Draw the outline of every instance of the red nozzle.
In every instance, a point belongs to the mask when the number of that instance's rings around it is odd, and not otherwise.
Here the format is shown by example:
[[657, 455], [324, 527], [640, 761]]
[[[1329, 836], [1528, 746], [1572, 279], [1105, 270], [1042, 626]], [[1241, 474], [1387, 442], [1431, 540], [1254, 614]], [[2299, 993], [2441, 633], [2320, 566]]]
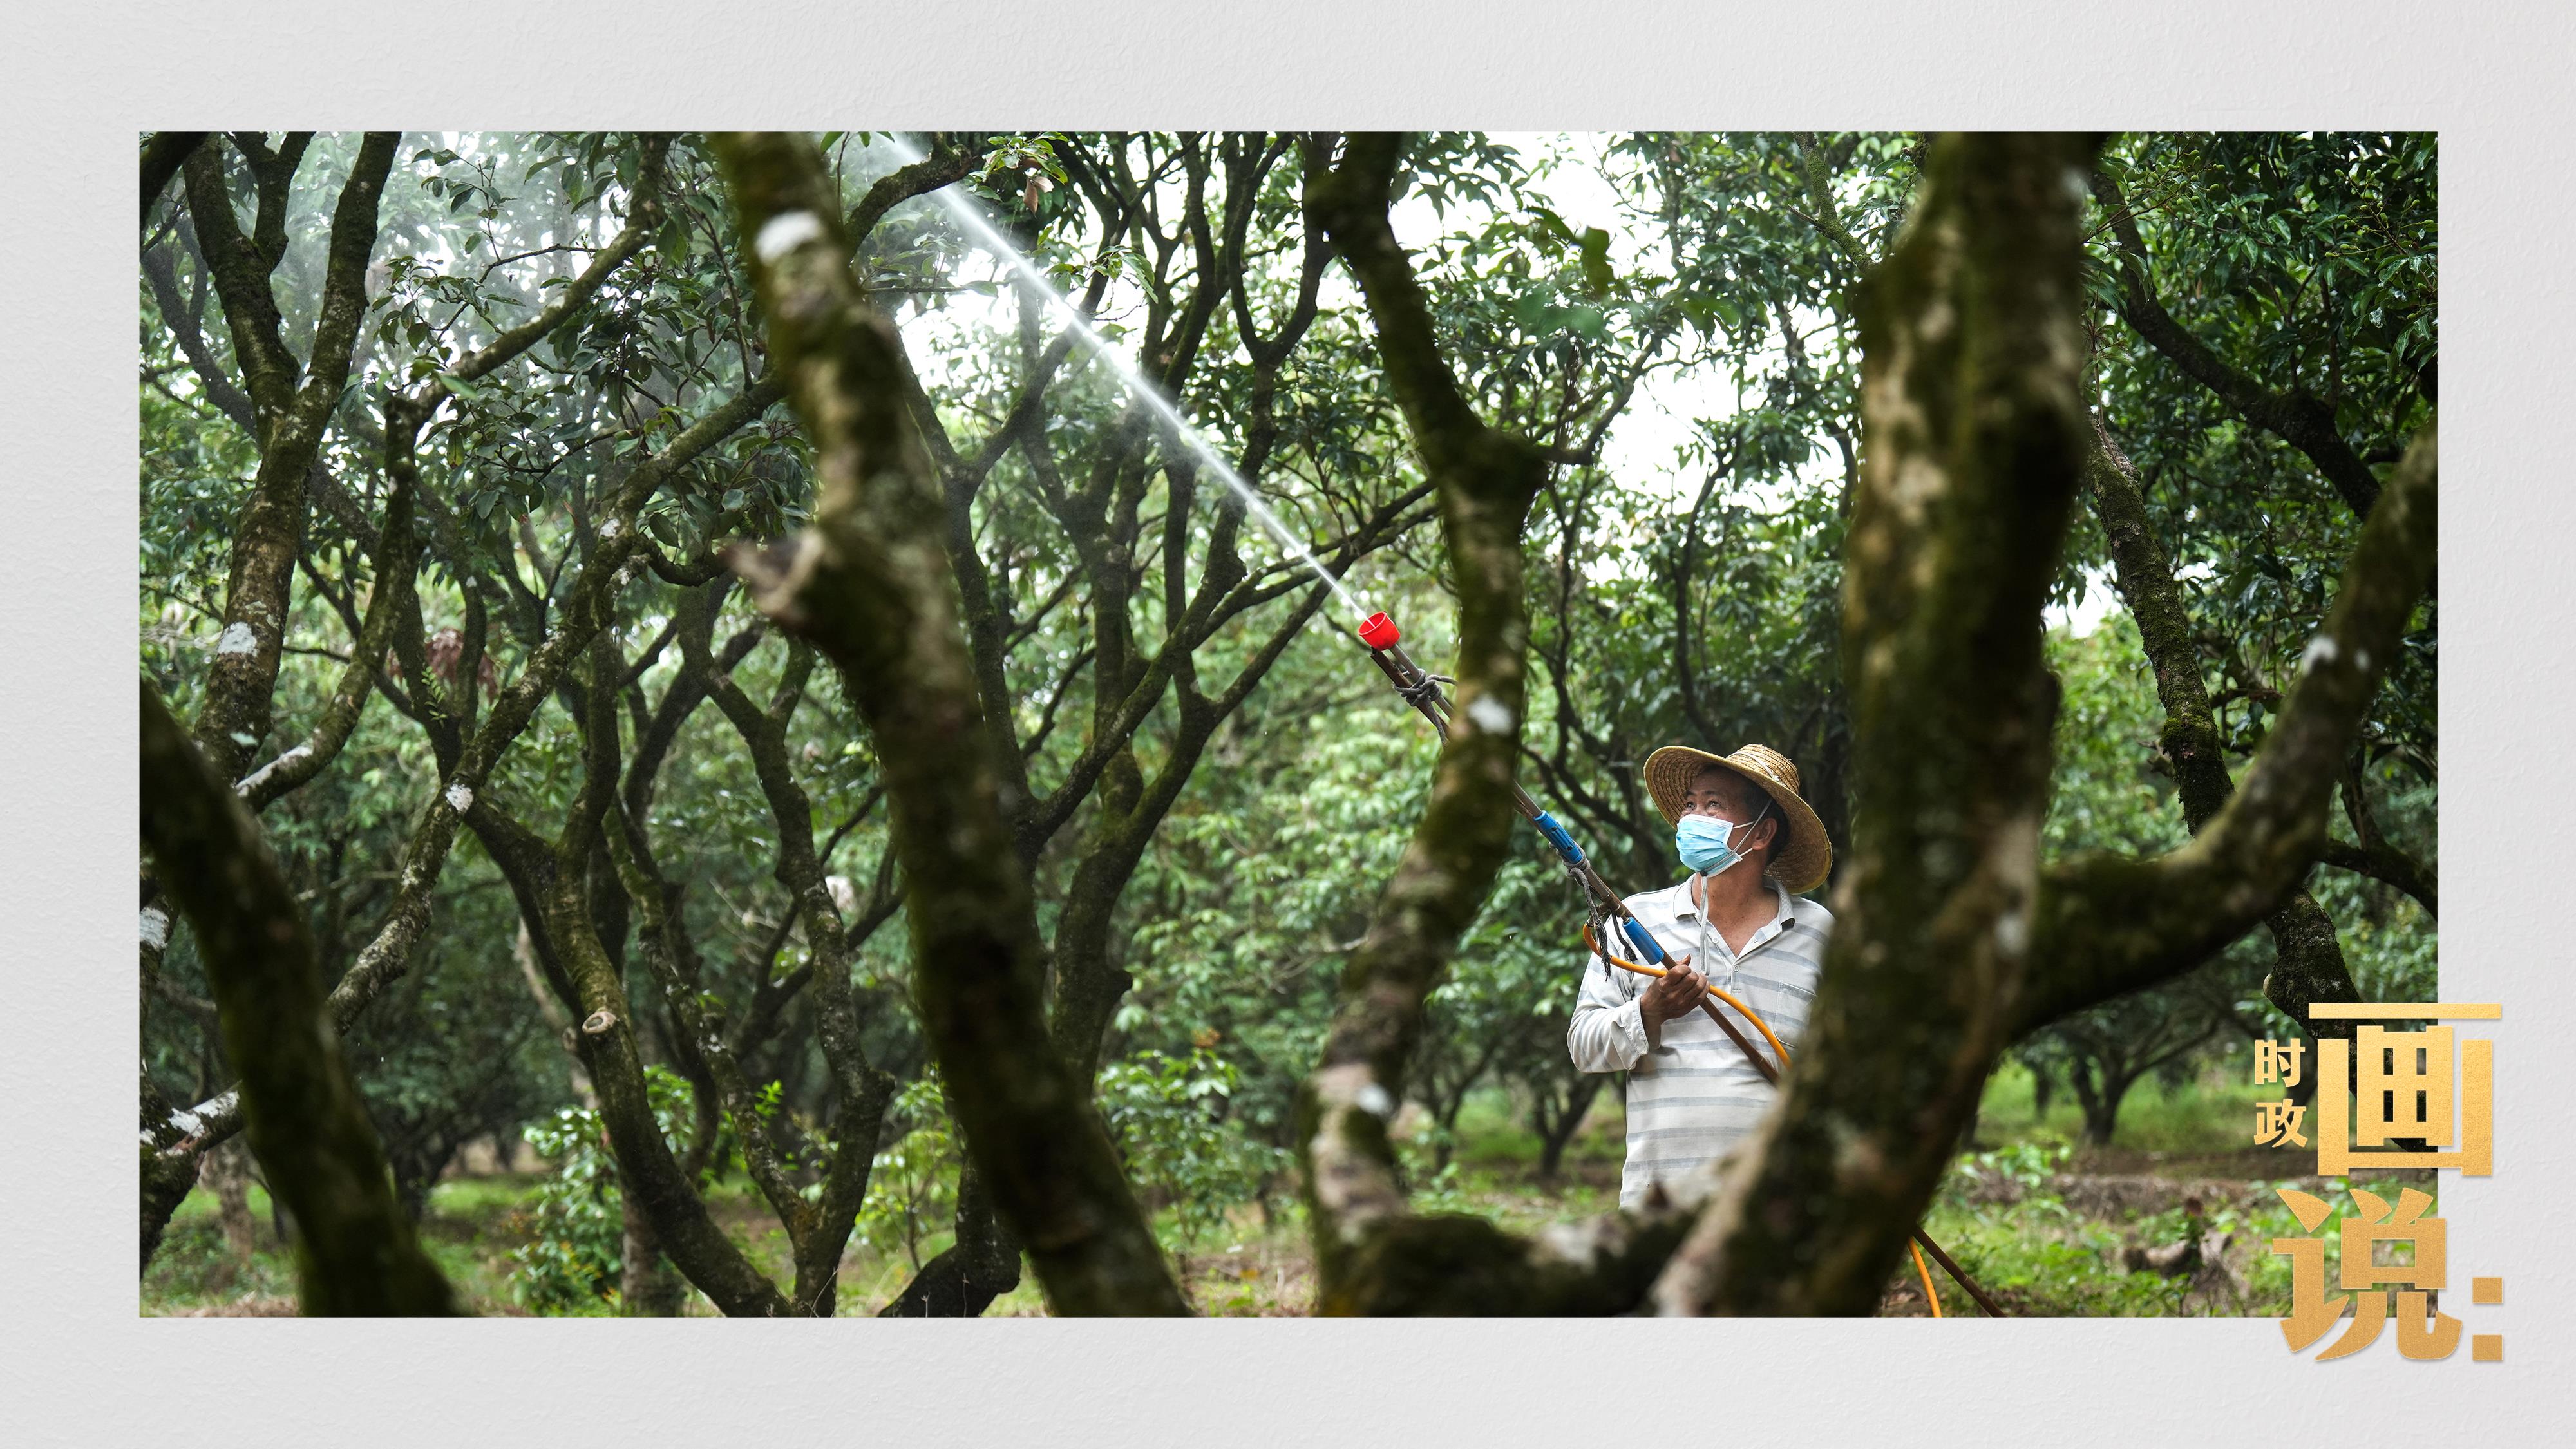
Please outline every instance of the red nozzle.
[[1397, 644], [1401, 638], [1400, 631], [1392, 619], [1383, 611], [1370, 616], [1357, 630], [1360, 640], [1373, 650], [1384, 650]]

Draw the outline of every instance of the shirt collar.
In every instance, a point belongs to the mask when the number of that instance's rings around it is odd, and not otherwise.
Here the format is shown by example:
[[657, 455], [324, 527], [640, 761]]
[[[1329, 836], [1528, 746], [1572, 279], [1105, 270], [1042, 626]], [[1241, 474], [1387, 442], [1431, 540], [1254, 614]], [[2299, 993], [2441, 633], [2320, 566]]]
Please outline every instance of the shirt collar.
[[[1773, 923], [1785, 929], [1796, 921], [1795, 910], [1800, 898], [1792, 895], [1774, 878], [1766, 882], [1774, 890], [1776, 905]], [[1687, 877], [1675, 889], [1675, 909], [1678, 916], [1688, 919], [1697, 919], [1701, 908], [1692, 900], [1691, 881], [1696, 877]]]

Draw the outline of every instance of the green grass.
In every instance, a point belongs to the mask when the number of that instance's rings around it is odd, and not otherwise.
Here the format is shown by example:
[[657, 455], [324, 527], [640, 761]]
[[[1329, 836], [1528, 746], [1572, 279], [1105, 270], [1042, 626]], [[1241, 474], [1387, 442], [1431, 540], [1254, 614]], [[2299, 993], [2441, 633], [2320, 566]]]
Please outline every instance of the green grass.
[[[233, 1264], [224, 1248], [214, 1198], [202, 1189], [191, 1193], [174, 1213], [162, 1247], [142, 1281], [142, 1311], [147, 1314], [206, 1312], [291, 1312], [295, 1293], [293, 1254], [276, 1238], [268, 1193], [254, 1182], [246, 1194], [254, 1226], [254, 1250], [247, 1264]], [[436, 1186], [419, 1234], [424, 1247], [468, 1305], [483, 1315], [516, 1312], [507, 1288], [507, 1251], [525, 1238], [524, 1229], [512, 1223], [533, 1188], [533, 1178], [523, 1175], [451, 1180]]]
[[[2311, 1167], [2308, 1154], [2255, 1151], [2249, 1139], [2256, 1090], [2237, 1073], [2209, 1073], [2173, 1089], [2151, 1079], [2130, 1093], [2108, 1151], [2080, 1145], [2080, 1112], [2065, 1099], [2036, 1114], [2028, 1071], [2009, 1065], [1988, 1085], [1971, 1163], [2024, 1182], [2018, 1202], [2000, 1203], [1955, 1172], [1926, 1220], [1931, 1231], [1987, 1287], [2020, 1313], [2089, 1315], [2286, 1312], [2288, 1262], [2263, 1250], [2267, 1239], [2299, 1232], [2267, 1184]], [[1536, 1180], [1539, 1141], [1505, 1093], [1480, 1091], [1461, 1110], [1452, 1164], [1440, 1171], [1419, 1135], [1404, 1150], [1416, 1206], [1427, 1211], [1478, 1213], [1517, 1233], [1615, 1207], [1625, 1138], [1618, 1098], [1605, 1090], [1567, 1151], [1556, 1183]], [[1305, 1313], [1313, 1298], [1312, 1258], [1302, 1211], [1284, 1186], [1267, 1217], [1250, 1203], [1232, 1210], [1219, 1230], [1185, 1241], [1171, 1212], [1158, 1214], [1158, 1227], [1192, 1304], [1212, 1316]], [[227, 1261], [211, 1197], [200, 1190], [181, 1205], [141, 1290], [144, 1313], [293, 1311], [294, 1265], [275, 1240], [264, 1192], [250, 1189], [257, 1247], [246, 1265]], [[420, 1236], [475, 1313], [524, 1313], [511, 1291], [511, 1252], [529, 1239], [534, 1176], [452, 1178], [434, 1190]], [[2194, 1287], [2119, 1266], [2124, 1248], [2179, 1241], [2185, 1234], [2181, 1193], [2217, 1179], [2228, 1189], [2208, 1208], [2208, 1224], [2237, 1235], [2230, 1261], [2243, 1290]], [[756, 1263], [784, 1286], [793, 1272], [786, 1238], [765, 1205], [739, 1180], [710, 1191], [709, 1211]], [[854, 1242], [840, 1280], [842, 1312], [872, 1313], [911, 1280], [915, 1262], [902, 1250], [879, 1253]], [[2117, 1180], [2139, 1205], [2131, 1210], [2071, 1207], [2057, 1185]], [[1043, 1299], [1032, 1277], [990, 1310], [997, 1315], [1043, 1313]], [[1910, 1259], [1892, 1282], [1888, 1311], [1921, 1311]], [[1964, 1295], [1935, 1274], [1951, 1312], [1973, 1312]], [[923, 1262], [950, 1244], [944, 1230], [917, 1245]], [[583, 1313], [614, 1313], [605, 1301], [583, 1305]], [[713, 1312], [693, 1294], [688, 1312]]]
[[[2175, 1088], [2152, 1076], [2133, 1087], [2121, 1103], [2110, 1147], [2177, 1157], [2213, 1156], [2251, 1149], [2256, 1099], [2280, 1095], [2279, 1087], [2257, 1088], [2249, 1082], [2241, 1056], [2224, 1061]], [[2044, 1117], [2035, 1112], [2035, 1082], [2027, 1067], [2009, 1061], [1990, 1078], [1980, 1106], [1977, 1141], [1988, 1146], [2025, 1142], [2073, 1144], [2081, 1141], [2083, 1125], [2080, 1107], [2070, 1094], [2059, 1090]], [[2302, 1153], [2283, 1152], [2284, 1164], [2302, 1161]], [[2285, 1176], [2298, 1170], [2285, 1164]]]

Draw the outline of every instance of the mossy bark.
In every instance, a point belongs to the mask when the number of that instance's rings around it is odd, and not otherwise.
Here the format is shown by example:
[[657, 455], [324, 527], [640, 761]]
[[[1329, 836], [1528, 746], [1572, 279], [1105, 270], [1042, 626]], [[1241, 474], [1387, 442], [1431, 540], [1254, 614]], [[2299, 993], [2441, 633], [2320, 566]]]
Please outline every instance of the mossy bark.
[[308, 516], [308, 477], [347, 382], [365, 306], [364, 277], [377, 236], [379, 202], [399, 139], [395, 132], [366, 135], [333, 215], [320, 308], [309, 363], [299, 363], [287, 348], [269, 278], [284, 253], [284, 204], [300, 144], [287, 157], [248, 156], [261, 187], [259, 218], [250, 237], [241, 235], [221, 159], [214, 147], [199, 146], [185, 162], [192, 219], [215, 279], [259, 426], [259, 469], [235, 525], [221, 636], [209, 667], [194, 732], [208, 760], [227, 781], [239, 779], [271, 726], [273, 693], [282, 656], [292, 574]]
[[777, 363], [815, 451], [820, 490], [814, 525], [782, 560], [743, 559], [765, 613], [816, 644], [840, 667], [877, 744], [907, 896], [919, 1012], [972, 1157], [1059, 1313], [1180, 1313], [1185, 1307], [1088, 1094], [1054, 1049], [1044, 1017], [1040, 952], [1030, 887], [1004, 818], [943, 528], [941, 490], [907, 409], [903, 362], [890, 328], [869, 309], [855, 278], [831, 180], [807, 137], [730, 133], [714, 139], [748, 247]]
[[1658, 1304], [1672, 1312], [1858, 1314], [1873, 1311], [2005, 1041], [2001, 1005], [2016, 994], [2029, 957], [2054, 699], [2042, 662], [2040, 612], [2054, 574], [2082, 457], [2079, 186], [2091, 147], [2073, 136], [1947, 136], [1933, 145], [1923, 192], [1903, 236], [1861, 296], [1866, 447], [1845, 569], [1843, 675], [1852, 710], [1853, 853], [1832, 899], [1838, 920], [1815, 1010], [1781, 1104], [1657, 1285]]
[[1847, 564], [1844, 674], [1854, 702], [1855, 856], [1834, 897], [1839, 922], [1806, 1042], [1784, 1098], [1656, 1286], [1667, 1312], [1867, 1313], [1931, 1195], [2001, 1048], [2042, 1024], [2188, 970], [2273, 912], [2304, 876], [2324, 843], [2324, 811], [2342, 760], [2432, 568], [2435, 440], [2428, 428], [2381, 491], [2305, 669], [2241, 788], [2185, 848], [2153, 861], [2090, 857], [2039, 867], [2052, 695], [2040, 658], [2040, 611], [2092, 439], [2083, 401], [2078, 222], [2090, 147], [2071, 137], [1963, 136], [1935, 142], [1922, 199], [1893, 255], [1867, 286], [1863, 316], [1866, 457]]
[[[2200, 664], [2197, 636], [2162, 544], [2153, 532], [2136, 472], [2096, 413], [2086, 471], [2088, 490], [2111, 547], [2117, 588], [2138, 625], [2166, 717], [2158, 748], [2172, 767], [2188, 828], [2196, 835], [2221, 812], [2235, 791]], [[2303, 888], [2294, 891], [2266, 920], [2275, 944], [2276, 966], [2264, 982], [2267, 997], [2311, 1035], [2350, 1038], [2355, 1023], [2344, 1021], [2307, 1022], [2306, 1007], [2315, 1001], [2348, 1002], [2360, 1000], [2331, 920], [2313, 896]]]
[[[1495, 1303], [1523, 1295], [1524, 1248], [1492, 1229], [1411, 1217], [1387, 1133], [1423, 1028], [1424, 1003], [1492, 884], [1516, 827], [1512, 789], [1526, 702], [1527, 624], [1520, 535], [1530, 504], [1548, 476], [1548, 459], [1530, 440], [1490, 427], [1468, 403], [1438, 346], [1426, 299], [1387, 219], [1402, 137], [1376, 133], [1351, 137], [1337, 166], [1326, 166], [1320, 142], [1309, 143], [1306, 206], [1359, 282], [1375, 327], [1377, 347], [1434, 493], [1459, 600], [1456, 725], [1442, 746], [1426, 811], [1344, 974], [1341, 998], [1318, 1063], [1299, 1096], [1297, 1135], [1321, 1278], [1320, 1308], [1328, 1312], [1427, 1311], [1434, 1279], [1471, 1294], [1504, 1282]], [[1414, 1275], [1423, 1255], [1459, 1257], [1430, 1279]], [[1484, 1262], [1497, 1277], [1464, 1265]]]
[[298, 1223], [299, 1298], [309, 1314], [451, 1314], [457, 1309], [448, 1284], [418, 1243], [395, 1195], [385, 1158], [329, 1025], [318, 958], [307, 922], [247, 810], [146, 683], [142, 688], [142, 833], [170, 895], [196, 928], [228, 1058], [239, 1071], [248, 1136], [272, 1190]]
[[632, 1195], [621, 1190], [620, 1312], [625, 1317], [678, 1317], [687, 1300], [688, 1286], [663, 1254], [650, 1218]]
[[[140, 1074], [140, 1145], [138, 1163], [140, 1243], [140, 1272], [148, 1270], [174, 1213], [196, 1185], [202, 1152], [213, 1144], [199, 1145], [193, 1123], [179, 1119], [146, 1071]], [[238, 1130], [237, 1118], [224, 1135]]]

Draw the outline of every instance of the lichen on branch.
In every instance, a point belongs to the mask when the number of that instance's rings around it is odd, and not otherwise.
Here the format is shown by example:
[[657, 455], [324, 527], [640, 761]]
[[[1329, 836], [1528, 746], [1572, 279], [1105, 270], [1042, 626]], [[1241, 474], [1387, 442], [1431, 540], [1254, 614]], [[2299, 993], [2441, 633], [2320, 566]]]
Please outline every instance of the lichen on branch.
[[148, 681], [141, 688], [142, 833], [167, 891], [195, 929], [228, 1056], [241, 1075], [241, 1100], [250, 1141], [271, 1190], [295, 1217], [300, 1300], [307, 1314], [446, 1315], [458, 1311], [445, 1278], [416, 1241], [410, 1221], [395, 1196], [386, 1160], [326, 1015], [320, 966], [303, 908], [287, 885], [248, 810], [188, 738]]
[[812, 527], [780, 553], [736, 556], [764, 612], [817, 647], [841, 669], [878, 748], [907, 895], [918, 1009], [971, 1155], [1009, 1229], [1025, 1244], [1052, 1307], [1063, 1313], [1180, 1313], [1185, 1307], [1083, 1083], [1057, 1055], [1043, 1013], [1039, 942], [1029, 884], [1004, 818], [944, 534], [943, 496], [909, 410], [901, 347], [852, 274], [839, 197], [809, 137], [738, 132], [714, 137], [752, 264], [776, 365], [814, 450], [819, 494]]
[[1979, 1097], [2029, 961], [2054, 699], [2042, 664], [2040, 612], [2055, 574], [2084, 451], [2079, 206], [2092, 143], [2073, 136], [1948, 135], [1932, 144], [1923, 190], [1897, 244], [1862, 290], [1864, 450], [1846, 562], [1842, 667], [1853, 718], [1853, 852], [1832, 901], [1838, 922], [1806, 1040], [1778, 1105], [1657, 1283], [1657, 1305], [1671, 1313], [1853, 1314], [1871, 1312]]

